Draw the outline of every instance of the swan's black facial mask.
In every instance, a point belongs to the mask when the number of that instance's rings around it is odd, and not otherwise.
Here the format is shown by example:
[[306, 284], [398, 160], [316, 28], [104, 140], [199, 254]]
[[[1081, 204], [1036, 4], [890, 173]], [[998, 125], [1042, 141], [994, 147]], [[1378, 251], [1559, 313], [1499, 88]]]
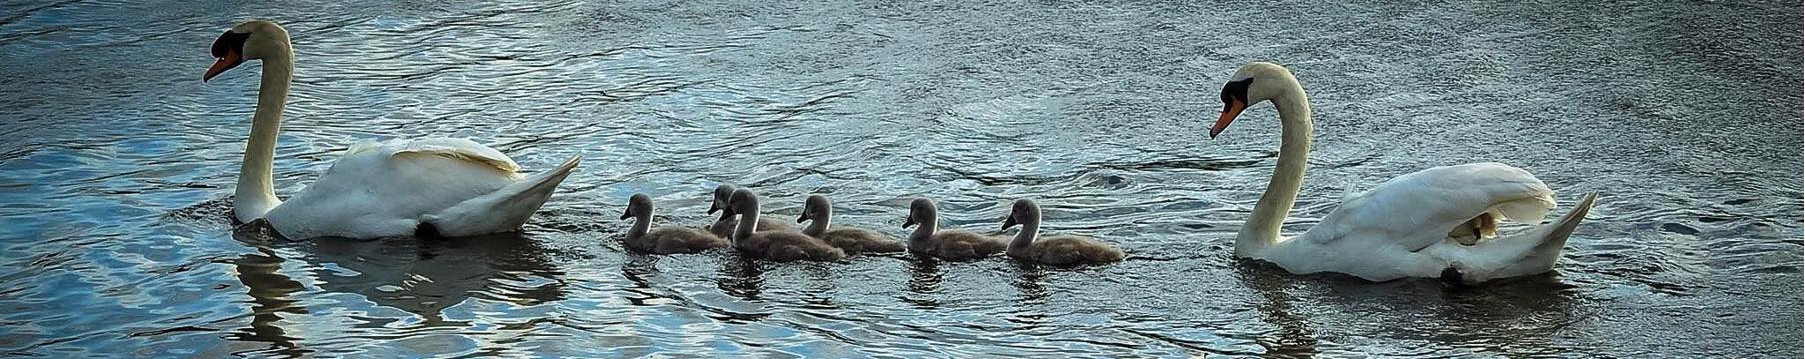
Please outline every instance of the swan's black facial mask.
[[1253, 81], [1252, 77], [1242, 80], [1229, 82], [1225, 84], [1220, 97], [1224, 103], [1224, 108], [1221, 115], [1210, 131], [1210, 137], [1214, 138], [1227, 128], [1248, 105], [1248, 91]]
[[237, 33], [228, 30], [223, 34], [212, 44], [211, 53], [217, 60], [203, 75], [203, 83], [226, 71], [238, 66], [245, 61], [242, 55], [244, 44], [251, 34], [247, 33]]

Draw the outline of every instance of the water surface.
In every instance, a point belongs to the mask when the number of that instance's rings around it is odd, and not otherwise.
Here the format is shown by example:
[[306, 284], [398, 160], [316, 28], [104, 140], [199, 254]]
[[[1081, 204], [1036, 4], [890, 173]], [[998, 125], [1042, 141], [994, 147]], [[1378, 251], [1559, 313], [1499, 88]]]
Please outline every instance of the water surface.
[[[1609, 2], [1575, 6], [1563, 1], [1031, 2], [790, 2], [432, 1], [399, 3], [27, 0], [0, 5], [0, 354], [31, 356], [625, 356], [652, 353], [781, 357], [1337, 355], [1429, 356], [1798, 357], [1801, 353], [1801, 9], [1795, 1]], [[1566, 248], [1557, 273], [1463, 290], [1422, 279], [1370, 284], [1339, 276], [1299, 276], [1230, 258], [1232, 237], [1270, 174], [1279, 130], [1271, 106], [1257, 106], [1218, 140], [1206, 139], [1221, 84], [1237, 65], [1254, 60], [1280, 61], [1297, 72], [1316, 104], [1317, 128], [1310, 176], [1287, 231], [1302, 231], [1331, 210], [1340, 196], [1424, 167], [1495, 160], [1534, 171], [1568, 204], [1590, 190], [1606, 195]], [[441, 241], [269, 241], [233, 230], [227, 214], [261, 65], [251, 63], [203, 85], [209, 43], [224, 29], [249, 17], [279, 20], [293, 33], [297, 73], [276, 162], [278, 195], [293, 194], [357, 141], [420, 136], [468, 137], [502, 150], [530, 169], [548, 168], [571, 154], [586, 157], [583, 167], [520, 235]], [[1026, 267], [1003, 259], [950, 264], [876, 255], [835, 263], [772, 264], [721, 253], [666, 256], [628, 255], [617, 241], [628, 224], [616, 219], [632, 192], [652, 194], [670, 224], [700, 225], [708, 188], [727, 181], [762, 190], [774, 216], [793, 216], [807, 193], [831, 194], [843, 222], [897, 234], [909, 197], [936, 197], [949, 226], [992, 230], [1013, 197], [1037, 197], [1047, 209], [1047, 231], [1101, 236], [1132, 253], [1123, 264], [1077, 269]]]

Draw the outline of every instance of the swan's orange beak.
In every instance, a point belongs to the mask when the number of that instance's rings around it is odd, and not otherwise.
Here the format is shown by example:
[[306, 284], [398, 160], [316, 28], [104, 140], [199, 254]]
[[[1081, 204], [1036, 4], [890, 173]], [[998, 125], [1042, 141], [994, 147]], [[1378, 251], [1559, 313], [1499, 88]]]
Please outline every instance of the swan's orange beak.
[[1241, 101], [1237, 99], [1230, 101], [1225, 108], [1218, 120], [1213, 126], [1209, 134], [1212, 139], [1216, 137], [1228, 127], [1238, 116], [1245, 108], [1245, 104]]
[[203, 83], [220, 74], [243, 63], [241, 56], [234, 50], [227, 50], [224, 57], [217, 58], [214, 64], [210, 66], [203, 76]]

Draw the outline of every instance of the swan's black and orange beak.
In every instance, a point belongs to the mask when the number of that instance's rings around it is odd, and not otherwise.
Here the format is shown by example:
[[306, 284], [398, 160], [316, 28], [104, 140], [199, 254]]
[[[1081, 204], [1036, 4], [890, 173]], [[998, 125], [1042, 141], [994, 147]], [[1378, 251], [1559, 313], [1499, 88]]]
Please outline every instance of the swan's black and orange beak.
[[244, 62], [236, 50], [229, 50], [224, 57], [217, 58], [215, 63], [208, 68], [203, 77], [203, 82], [206, 82], [224, 72], [238, 66]]
[[1007, 216], [1000, 230], [1007, 230], [1019, 224], [1018, 223], [1012, 214], [1011, 216]]
[[250, 33], [239, 33], [228, 30], [217, 39], [211, 46], [210, 53], [216, 58], [216, 62], [208, 68], [203, 77], [203, 83], [224, 72], [240, 65], [245, 61], [243, 51], [246, 41], [250, 37]]
[[906, 217], [905, 221], [901, 227], [906, 229], [918, 224], [912, 216], [908, 216], [910, 217]]
[[1231, 99], [1225, 103], [1225, 107], [1219, 118], [1212, 127], [1209, 134], [1210, 138], [1213, 139], [1226, 129], [1242, 112], [1246, 108], [1246, 104], [1240, 99]]
[[625, 220], [631, 218], [632, 218], [631, 212], [627, 211], [622, 214], [620, 218], [621, 220]]

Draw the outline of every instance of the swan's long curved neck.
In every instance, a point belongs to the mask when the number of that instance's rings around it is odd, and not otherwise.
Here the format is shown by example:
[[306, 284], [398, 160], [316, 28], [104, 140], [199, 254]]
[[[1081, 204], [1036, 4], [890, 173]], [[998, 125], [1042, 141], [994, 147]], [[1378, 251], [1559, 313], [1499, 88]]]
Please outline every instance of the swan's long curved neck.
[[1039, 214], [1035, 213], [1018, 224], [1023, 228], [1014, 237], [1008, 246], [1008, 250], [1015, 251], [1028, 248], [1037, 238], [1040, 224]]
[[1272, 100], [1280, 117], [1282, 129], [1282, 138], [1277, 164], [1266, 190], [1255, 205], [1252, 215], [1237, 235], [1235, 252], [1237, 256], [1250, 257], [1278, 241], [1282, 224], [1292, 208], [1303, 183], [1312, 136], [1313, 121], [1309, 102], [1303, 88], [1293, 81], [1288, 92]]
[[257, 105], [252, 121], [251, 134], [248, 140], [235, 193], [234, 215], [242, 222], [248, 222], [262, 217], [269, 211], [281, 203], [273, 194], [273, 176], [272, 171], [274, 151], [293, 72], [293, 62], [292, 53], [277, 50], [278, 54], [264, 58]]
[[831, 209], [825, 208], [818, 208], [810, 219], [810, 224], [802, 232], [807, 235], [817, 237], [825, 233], [830, 224], [831, 213]]

